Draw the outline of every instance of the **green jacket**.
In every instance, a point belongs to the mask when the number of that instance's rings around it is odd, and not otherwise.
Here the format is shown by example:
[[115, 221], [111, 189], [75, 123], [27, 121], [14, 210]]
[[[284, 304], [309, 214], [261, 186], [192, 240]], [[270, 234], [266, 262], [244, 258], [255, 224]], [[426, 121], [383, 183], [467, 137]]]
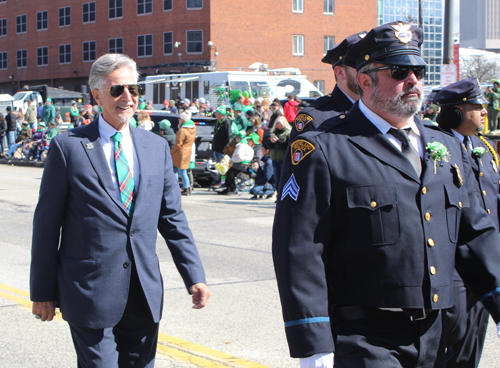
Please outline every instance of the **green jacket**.
[[58, 128], [52, 128], [46, 132], [45, 138], [50, 141], [53, 138], [59, 134], [59, 132]]
[[49, 122], [55, 122], [56, 111], [54, 106], [52, 104], [50, 105], [44, 105], [43, 107], [41, 119], [44, 122], [48, 125]]
[[491, 104], [493, 108], [493, 109], [498, 110], [500, 107], [500, 88], [493, 88], [491, 92], [485, 92], [484, 95], [487, 100], [488, 100], [490, 106]]
[[270, 149], [270, 156], [271, 160], [276, 161], [283, 161], [285, 157], [286, 152], [288, 145], [290, 133], [290, 130], [285, 128], [286, 129], [280, 130], [277, 129], [272, 132], [279, 138], [275, 143], [269, 141]]

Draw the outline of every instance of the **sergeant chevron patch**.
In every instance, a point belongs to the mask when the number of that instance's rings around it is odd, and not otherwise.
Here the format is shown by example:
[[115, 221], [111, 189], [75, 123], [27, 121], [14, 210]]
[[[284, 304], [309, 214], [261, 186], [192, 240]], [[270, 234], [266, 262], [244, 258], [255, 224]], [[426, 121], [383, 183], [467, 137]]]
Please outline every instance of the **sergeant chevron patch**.
[[288, 195], [295, 201], [297, 201], [298, 196], [300, 189], [295, 179], [294, 174], [292, 174], [290, 178], [284, 186], [283, 188], [281, 200], [282, 200]]
[[304, 158], [310, 153], [314, 151], [315, 149], [314, 144], [313, 146], [310, 142], [303, 140], [297, 140], [292, 143], [291, 145], [292, 165], [296, 165]]
[[297, 131], [301, 132], [307, 124], [313, 120], [314, 119], [310, 116], [306, 114], [300, 114], [296, 116], [294, 123]]

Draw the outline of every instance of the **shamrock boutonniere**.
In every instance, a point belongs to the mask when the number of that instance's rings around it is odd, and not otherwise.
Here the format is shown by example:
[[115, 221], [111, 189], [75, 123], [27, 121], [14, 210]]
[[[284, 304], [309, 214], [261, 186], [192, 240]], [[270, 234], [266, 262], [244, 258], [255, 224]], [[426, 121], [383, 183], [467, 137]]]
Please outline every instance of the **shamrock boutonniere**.
[[482, 161], [481, 158], [489, 151], [483, 147], [475, 147], [472, 152], [479, 160], [481, 165], [482, 165]]
[[438, 142], [429, 142], [426, 146], [427, 150], [429, 151], [434, 162], [434, 174], [437, 174], [437, 162], [440, 161], [448, 162], [451, 157], [451, 154], [449, 153], [447, 148], [442, 143]]

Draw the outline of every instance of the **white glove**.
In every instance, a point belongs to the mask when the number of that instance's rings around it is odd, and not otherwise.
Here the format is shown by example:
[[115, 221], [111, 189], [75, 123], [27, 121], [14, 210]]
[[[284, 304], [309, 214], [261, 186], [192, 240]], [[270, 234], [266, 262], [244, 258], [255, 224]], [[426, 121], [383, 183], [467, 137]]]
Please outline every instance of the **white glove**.
[[498, 323], [497, 326], [497, 336], [500, 337], [500, 323]]
[[334, 364], [334, 353], [319, 353], [306, 358], [300, 358], [300, 368], [332, 368]]

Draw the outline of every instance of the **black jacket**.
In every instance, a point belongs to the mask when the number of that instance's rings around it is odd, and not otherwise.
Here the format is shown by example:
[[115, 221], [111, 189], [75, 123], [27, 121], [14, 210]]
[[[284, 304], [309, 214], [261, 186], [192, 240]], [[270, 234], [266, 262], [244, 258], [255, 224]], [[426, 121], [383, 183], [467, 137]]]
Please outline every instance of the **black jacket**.
[[15, 115], [11, 112], [9, 112], [6, 116], [5, 118], [7, 126], [7, 132], [14, 131], [15, 131], [17, 127], [16, 120], [17, 120]]
[[231, 120], [226, 117], [221, 121], [217, 121], [214, 128], [213, 147], [213, 152], [223, 153], [224, 148], [229, 142], [229, 138], [231, 134]]
[[264, 164], [264, 165], [260, 167], [256, 175], [255, 180], [255, 184], [258, 185], [264, 185], [267, 183], [274, 184], [274, 180], [273, 171], [272, 161], [269, 156], [264, 156], [260, 159]]

